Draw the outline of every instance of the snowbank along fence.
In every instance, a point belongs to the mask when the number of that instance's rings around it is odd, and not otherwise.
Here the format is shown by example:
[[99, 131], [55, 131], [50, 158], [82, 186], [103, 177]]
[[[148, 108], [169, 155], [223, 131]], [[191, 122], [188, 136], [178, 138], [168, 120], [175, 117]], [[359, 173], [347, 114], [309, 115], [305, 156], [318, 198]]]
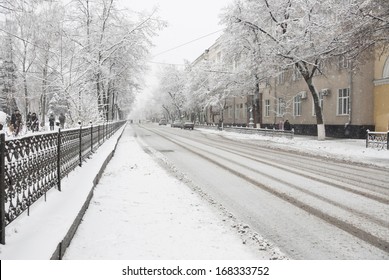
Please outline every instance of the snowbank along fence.
[[98, 125], [66, 130], [42, 134], [37, 134], [21, 138], [6, 140], [4, 133], [0, 134], [0, 184], [1, 230], [0, 243], [5, 245], [5, 227], [18, 217], [22, 213], [27, 210], [29, 215], [29, 207], [36, 201], [43, 196], [46, 201], [46, 192], [55, 186], [61, 192], [61, 179], [68, 175], [72, 170], [79, 166], [106, 140], [121, 127], [125, 124], [125, 121], [120, 121]]
[[387, 132], [372, 132], [368, 130], [367, 129], [366, 140], [366, 148], [372, 147], [370, 148], [376, 148], [381, 150], [385, 149], [389, 150], [389, 131]]
[[[232, 126], [225, 126], [221, 129], [223, 130], [233, 132], [239, 133], [250, 134], [266, 136], [273, 137], [284, 137], [292, 139], [294, 138], [294, 130], [281, 130], [277, 129], [257, 128], [244, 127]], [[217, 125], [196, 125], [196, 127], [203, 128], [213, 129], [217, 129], [221, 130]]]

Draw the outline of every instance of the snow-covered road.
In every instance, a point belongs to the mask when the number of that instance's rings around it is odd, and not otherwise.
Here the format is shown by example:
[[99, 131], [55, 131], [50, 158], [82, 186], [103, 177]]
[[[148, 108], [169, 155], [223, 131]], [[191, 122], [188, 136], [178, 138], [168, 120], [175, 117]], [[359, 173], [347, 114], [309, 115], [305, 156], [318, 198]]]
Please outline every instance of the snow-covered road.
[[[107, 167], [100, 182], [96, 188], [91, 203], [77, 232], [63, 259], [108, 259], [112, 260], [171, 259], [263, 259], [280, 258], [284, 256], [275, 248], [270, 246], [263, 241], [253, 247], [244, 244], [244, 235], [235, 230], [231, 230], [231, 226], [240, 227], [226, 220], [226, 217], [213, 208], [196, 193], [179, 180], [171, 176], [154, 161], [152, 157], [143, 151], [136, 140], [132, 128], [128, 126], [119, 142], [115, 155]], [[258, 246], [263, 246], [263, 250], [258, 250]]]
[[292, 258], [305, 259], [389, 259], [389, 202], [388, 169], [347, 163], [326, 158], [316, 157], [264, 147], [245, 141], [238, 142], [223, 138], [216, 134], [201, 133], [200, 131], [184, 131], [167, 127], [146, 126], [142, 128], [135, 127], [136, 133], [147, 143], [148, 149], [161, 154], [167, 164], [191, 184], [197, 186], [228, 213], [232, 213], [241, 223], [247, 224], [249, 228], [271, 240]]
[[[184, 131], [154, 124], [141, 127], [134, 125], [127, 127], [116, 152], [100, 184], [95, 188], [95, 196], [74, 241], [65, 256], [66, 259], [279, 259], [286, 257], [300, 259], [389, 259], [386, 246], [388, 239], [388, 177], [389, 151], [378, 151], [364, 148], [364, 140], [336, 139], [317, 141], [308, 137], [297, 137], [292, 140], [267, 138], [206, 130]], [[64, 178], [62, 192], [52, 189], [47, 199], [34, 204], [30, 216], [23, 215], [6, 228], [6, 245], [0, 246], [1, 259], [49, 259], [71, 225], [93, 186], [92, 182], [101, 166], [111, 152], [121, 131], [101, 147], [83, 166]]]

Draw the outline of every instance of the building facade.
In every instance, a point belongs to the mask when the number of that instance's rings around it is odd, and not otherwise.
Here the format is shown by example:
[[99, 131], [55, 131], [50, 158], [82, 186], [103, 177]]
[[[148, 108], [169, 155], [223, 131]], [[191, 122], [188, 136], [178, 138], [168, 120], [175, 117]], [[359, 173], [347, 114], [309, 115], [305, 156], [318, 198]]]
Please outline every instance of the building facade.
[[[205, 124], [219, 124], [220, 121], [223, 121], [224, 125], [247, 126], [249, 122], [250, 115], [250, 111], [253, 107], [253, 96], [248, 92], [230, 92], [228, 97], [222, 100], [223, 110], [221, 110], [220, 106], [214, 105], [209, 105], [204, 107], [202, 112], [198, 118], [200, 123]], [[192, 67], [202, 67], [202, 64], [206, 62], [210, 65], [217, 65], [221, 63], [223, 56], [220, 46], [220, 44], [217, 40], [213, 45], [202, 54], [192, 63]], [[232, 71], [234, 69], [227, 69]]]
[[389, 131], [389, 52], [382, 53], [377, 51], [375, 55], [374, 80], [374, 117], [375, 129], [376, 131], [385, 132]]
[[[368, 129], [374, 131], [389, 131], [389, 53], [378, 52], [365, 58], [364, 63], [356, 66], [350, 61], [342, 57], [338, 59], [326, 62], [320, 67], [322, 71], [317, 73], [313, 78], [313, 82], [319, 94], [319, 98], [326, 130], [326, 136], [331, 137], [364, 138]], [[254, 127], [283, 129], [283, 124], [285, 120], [289, 121], [297, 134], [310, 135], [317, 135], [317, 128], [313, 100], [312, 96], [305, 81], [296, 69], [291, 68], [279, 72], [277, 76], [268, 79], [260, 85], [259, 93], [255, 95], [251, 92], [241, 92], [226, 98], [223, 113], [211, 107], [204, 108], [204, 123], [217, 123], [222, 118], [225, 125], [249, 126], [250, 118], [254, 123]], [[212, 62], [217, 62], [223, 55], [218, 44], [215, 44], [196, 60], [197, 64], [203, 59], [207, 59]]]
[[[356, 69], [349, 60], [341, 58], [336, 61], [328, 61], [321, 67], [322, 71], [317, 73], [313, 78], [313, 82], [319, 95], [320, 104], [326, 129], [326, 135], [330, 137], [343, 137], [360, 138], [365, 137], [367, 129], [374, 130], [374, 105], [373, 98], [374, 60], [370, 59]], [[297, 134], [317, 135], [316, 119], [312, 94], [309, 90], [307, 84], [296, 69], [289, 69], [279, 73], [277, 77], [271, 79], [262, 89], [263, 122], [260, 126], [282, 128], [282, 123], [288, 119]]]

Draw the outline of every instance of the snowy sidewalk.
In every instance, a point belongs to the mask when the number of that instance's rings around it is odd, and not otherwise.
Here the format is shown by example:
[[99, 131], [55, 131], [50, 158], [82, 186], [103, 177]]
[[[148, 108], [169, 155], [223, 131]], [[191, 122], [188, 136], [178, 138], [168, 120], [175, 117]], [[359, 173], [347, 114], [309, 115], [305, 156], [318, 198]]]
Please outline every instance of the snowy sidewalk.
[[170, 175], [153, 160], [151, 156], [143, 151], [133, 134], [132, 129], [128, 126], [119, 142], [115, 155], [108, 165], [99, 184], [96, 188], [91, 203], [77, 232], [63, 259], [193, 259], [270, 259], [270, 252], [255, 250], [244, 244], [237, 232], [233, 230], [227, 222], [223, 221], [221, 215], [196, 193], [183, 183]]
[[72, 226], [82, 207], [86, 201], [93, 187], [93, 181], [105, 162], [113, 152], [123, 129], [121, 128], [98, 148], [91, 158], [84, 162], [82, 167], [78, 167], [66, 177], [61, 180], [62, 190], [61, 192], [54, 188], [47, 192], [47, 201], [42, 197], [30, 207], [30, 216], [28, 216], [26, 211], [10, 224], [6, 227], [5, 234], [6, 245], [0, 245], [0, 260], [50, 260], [58, 245], [64, 238], [66, 234]]
[[257, 144], [263, 147], [273, 148], [307, 154], [314, 156], [319, 156], [323, 158], [332, 158], [353, 164], [364, 164], [389, 169], [389, 150], [379, 150], [372, 148], [366, 148], [366, 139], [353, 139], [329, 138], [324, 141], [318, 141], [317, 137], [297, 135], [292, 139], [281, 137], [274, 137], [257, 135], [222, 131], [217, 131], [209, 129], [205, 129], [201, 128], [202, 133], [216, 135], [247, 143], [251, 141], [255, 145]]

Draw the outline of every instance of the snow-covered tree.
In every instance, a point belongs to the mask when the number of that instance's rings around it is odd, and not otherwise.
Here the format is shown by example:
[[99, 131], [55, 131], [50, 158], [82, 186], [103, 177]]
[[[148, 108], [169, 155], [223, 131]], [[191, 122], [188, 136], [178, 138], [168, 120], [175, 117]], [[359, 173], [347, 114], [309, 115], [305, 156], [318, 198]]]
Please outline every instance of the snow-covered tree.
[[206, 107], [207, 103], [206, 97], [208, 92], [210, 91], [209, 84], [209, 73], [203, 70], [207, 65], [204, 62], [196, 67], [194, 67], [188, 63], [187, 63], [185, 67], [187, 73], [185, 87], [184, 91], [186, 96], [185, 111], [192, 111], [196, 115], [195, 119], [200, 117], [200, 113], [203, 112]]
[[220, 119], [223, 120], [223, 112], [225, 108], [227, 99], [232, 96], [243, 95], [243, 90], [239, 87], [243, 84], [238, 80], [238, 75], [235, 74], [229, 66], [225, 64], [223, 60], [215, 61], [211, 62], [207, 59], [206, 59], [191, 67], [188, 67], [188, 80], [187, 84], [188, 98], [191, 102], [193, 110], [196, 107], [198, 111], [201, 108], [212, 108], [212, 112], [220, 115]]
[[[359, 1], [315, 0], [242, 0], [234, 2], [223, 16], [223, 20], [227, 25], [227, 34], [239, 43], [241, 48], [247, 46], [244, 41], [249, 41], [248, 44], [257, 44], [251, 47], [251, 57], [263, 70], [274, 75], [279, 70], [283, 71], [295, 67], [300, 73], [305, 81], [314, 101], [314, 105], [318, 130], [318, 139], [325, 139], [325, 133], [324, 122], [319, 102], [318, 92], [314, 83], [315, 74], [321, 71], [320, 66], [323, 62], [340, 55], [355, 55], [371, 46], [371, 41], [361, 36], [355, 36], [359, 33], [356, 14], [359, 8]], [[253, 72], [257, 75], [261, 72], [254, 68]]]
[[0, 106], [1, 106], [0, 110], [5, 112], [10, 115], [15, 109], [19, 109], [16, 102], [17, 84], [17, 80], [18, 78], [17, 73], [17, 69], [14, 60], [15, 53], [14, 49], [13, 38], [8, 34], [2, 38], [0, 46], [1, 46], [0, 58]]
[[16, 25], [16, 29], [11, 31], [0, 27], [1, 37], [8, 35], [14, 39], [16, 71], [19, 77], [16, 91], [24, 101], [26, 112], [32, 109], [39, 110], [43, 123], [49, 111], [55, 112], [66, 111], [69, 123], [80, 120], [84, 122], [113, 119], [123, 115], [123, 112], [128, 112], [134, 99], [134, 95], [141, 89], [144, 73], [147, 69], [146, 60], [152, 44], [151, 39], [166, 24], [160, 20], [155, 12], [147, 13], [131, 13], [127, 10], [117, 7], [118, 0], [81, 0], [64, 2], [60, 1], [17, 0], [13, 1], [3, 1], [4, 5], [0, 5], [0, 12]]
[[186, 103], [185, 87], [186, 79], [186, 72], [182, 69], [173, 65], [169, 65], [164, 67], [160, 73], [159, 81], [159, 85], [156, 98], [163, 108], [167, 113], [169, 117], [175, 119], [179, 119], [183, 117], [185, 112], [184, 107]]
[[[129, 14], [116, 8], [116, 1], [112, 0], [100, 0], [96, 1], [84, 0], [79, 0], [74, 8], [72, 15], [77, 23], [77, 36], [73, 35], [73, 41], [81, 47], [80, 53], [83, 63], [87, 63], [89, 67], [84, 68], [83, 80], [93, 86], [93, 93], [88, 86], [89, 91], [84, 94], [94, 94], [99, 111], [106, 120], [109, 116], [110, 109], [114, 106], [110, 103], [114, 100], [113, 94], [122, 94], [126, 93], [126, 84], [131, 86], [139, 83], [141, 73], [145, 71], [145, 60], [149, 52], [151, 45], [150, 38], [154, 36], [159, 29], [163, 26], [163, 22], [153, 17], [155, 15], [142, 15], [138, 18], [129, 17]], [[79, 35], [81, 39], [77, 39]], [[118, 91], [119, 86], [121, 90]]]
[[37, 15], [35, 10], [37, 6], [37, 3], [20, 0], [15, 0], [13, 3], [15, 8], [12, 12], [13, 18], [17, 29], [15, 32], [18, 39], [14, 39], [15, 45], [15, 59], [20, 78], [19, 89], [24, 97], [24, 113], [27, 115], [30, 110], [31, 112], [31, 101], [34, 97], [33, 95], [34, 81], [36, 85], [40, 79], [33, 73], [33, 67], [36, 57], [36, 39], [37, 41], [36, 31]]

